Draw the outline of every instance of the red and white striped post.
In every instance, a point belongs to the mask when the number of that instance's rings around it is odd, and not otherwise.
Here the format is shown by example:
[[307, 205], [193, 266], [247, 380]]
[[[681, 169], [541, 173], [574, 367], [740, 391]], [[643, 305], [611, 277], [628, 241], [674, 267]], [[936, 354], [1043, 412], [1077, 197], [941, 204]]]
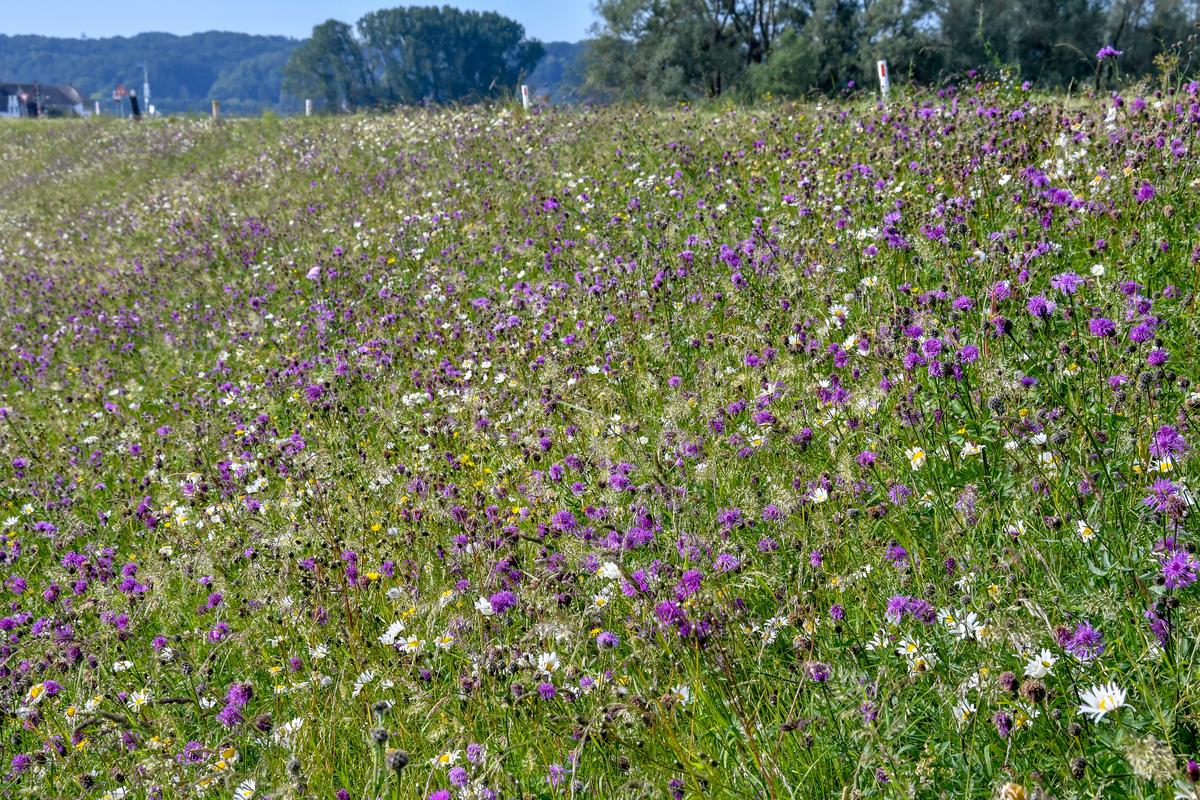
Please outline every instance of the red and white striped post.
[[887, 60], [877, 60], [877, 69], [882, 97], [886, 100], [890, 90], [890, 77], [888, 71]]

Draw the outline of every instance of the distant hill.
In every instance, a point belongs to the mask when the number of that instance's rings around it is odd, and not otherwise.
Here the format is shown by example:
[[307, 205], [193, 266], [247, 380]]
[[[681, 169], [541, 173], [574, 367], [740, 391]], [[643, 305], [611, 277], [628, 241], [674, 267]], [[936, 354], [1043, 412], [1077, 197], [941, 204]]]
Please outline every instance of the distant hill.
[[[0, 34], [0, 81], [35, 81], [51, 84], [72, 84], [85, 96], [102, 101], [104, 113], [114, 113], [111, 92], [119, 84], [142, 91], [142, 70], [134, 65], [146, 60], [150, 71], [151, 101], [161, 113], [210, 112], [212, 99], [220, 100], [225, 114], [256, 115], [266, 110], [297, 111], [297, 102], [282, 95], [282, 67], [301, 40], [280, 36], [265, 36], [213, 31], [183, 36], [165, 33], [143, 33], [135, 36], [92, 39], [56, 38], [32, 35], [9, 36]], [[545, 44], [546, 55], [527, 79], [537, 96], [549, 95], [551, 102], [576, 102], [582, 99], [580, 59], [585, 43], [552, 42]]]
[[149, 64], [151, 100], [161, 112], [210, 111], [212, 99], [220, 100], [224, 111], [235, 114], [256, 114], [268, 109], [283, 110], [281, 94], [282, 75], [280, 69], [300, 40], [282, 36], [265, 36], [212, 31], [184, 36], [162, 33], [145, 33], [134, 36], [93, 39], [56, 38], [32, 35], [0, 36], [0, 80], [72, 84], [83, 94], [103, 101], [105, 113], [112, 113], [111, 91], [120, 83], [142, 92], [142, 70], [134, 65], [145, 60]]

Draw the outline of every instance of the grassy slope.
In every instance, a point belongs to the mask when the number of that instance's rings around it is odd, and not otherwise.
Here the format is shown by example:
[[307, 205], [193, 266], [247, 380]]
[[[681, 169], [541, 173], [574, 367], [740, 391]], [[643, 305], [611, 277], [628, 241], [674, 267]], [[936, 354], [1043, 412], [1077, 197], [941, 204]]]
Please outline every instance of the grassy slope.
[[[373, 774], [370, 702], [395, 701], [383, 724], [412, 758], [396, 796], [422, 796], [449, 783], [430, 758], [483, 742], [488, 756], [466, 764], [473, 787], [515, 794], [849, 797], [849, 791], [983, 796], [1011, 778], [1033, 789], [1034, 772], [1053, 794], [1155, 791], [1129, 774], [1128, 742], [1154, 734], [1182, 757], [1194, 752], [1194, 600], [1153, 583], [1170, 517], [1141, 514], [1154, 431], [1188, 419], [1193, 271], [1188, 259], [1196, 213], [1190, 163], [1154, 143], [1176, 135], [1152, 108], [1119, 120], [1125, 140], [1110, 148], [1099, 106], [1062, 126], [1049, 97], [1012, 119], [1023, 98], [966, 94], [953, 121], [910, 106], [774, 107], [751, 111], [606, 109], [527, 118], [494, 107], [370, 118], [204, 123], [25, 123], [0, 126], [0, 270], [0, 315], [13, 337], [0, 365], [0, 404], [8, 407], [0, 482], [23, 552], [11, 569], [30, 583], [14, 610], [71, 624], [61, 643], [28, 632], [5, 680], [12, 712], [50, 678], [66, 688], [38, 702], [39, 724], [6, 723], [13, 756], [41, 750], [46, 735], [70, 736], [89, 696], [130, 722], [86, 729], [87, 744], [11, 776], [45, 796], [75, 796], [81, 784], [187, 796], [199, 782], [285, 792], [369, 796]], [[904, 367], [906, 324], [982, 352], [958, 380]], [[1072, 736], [1079, 691], [1106, 679], [1126, 687], [1133, 710]], [[996, 681], [1045, 646], [1059, 658], [1043, 700], [1010, 695]], [[1050, 628], [1088, 618], [1104, 633], [1105, 654], [1075, 671]], [[1143, 367], [1153, 341], [1123, 353], [1130, 329], [1156, 315], [1172, 376]], [[1167, 649], [1156, 649], [1143, 611], [1163, 594], [1181, 595]], [[231, 681], [254, 684], [242, 725], [216, 718]], [[1031, 164], [1093, 206], [1056, 203], [1023, 177]], [[394, 619], [425, 643], [419, 655], [399, 655], [376, 642]], [[966, 639], [940, 620], [926, 625], [917, 598], [985, 626]], [[1114, 284], [1120, 279], [1179, 290], [1139, 311]], [[1043, 291], [1076, 316], [1032, 323], [1024, 299]], [[1001, 338], [983, 310], [1000, 279], [1017, 292], [994, 308], [1016, 324]], [[1107, 269], [1073, 297], [1048, 287], [1052, 274]], [[1085, 339], [1090, 308], [1116, 321], [1120, 340]], [[517, 607], [484, 618], [475, 600], [511, 588]], [[535, 475], [571, 454], [585, 462], [561, 483]], [[196, 702], [130, 706], [118, 693], [139, 691]], [[989, 720], [998, 712], [1031, 724], [1002, 739]], [[105, 578], [130, 561], [144, 592]], [[895, 624], [884, 614], [892, 596], [910, 597], [910, 612]], [[175, 763], [187, 741], [208, 750], [195, 766]], [[655, 534], [648, 545], [610, 548], [631, 530]], [[547, 680], [533, 664], [553, 650], [562, 663]], [[577, 757], [576, 784], [546, 780]], [[80, 572], [91, 571], [88, 590], [64, 604]], [[1130, 377], [1123, 399], [1103, 381], [1118, 372]], [[1040, 429], [1067, 432], [1065, 442], [1037, 445]], [[1146, 179], [1158, 188], [1147, 204], [1130, 196]], [[1071, 757], [1088, 759], [1083, 784], [1070, 777]], [[621, 565], [617, 581], [594, 574], [609, 559]], [[637, 492], [613, 488], [622, 462]], [[831, 374], [853, 394], [830, 403]], [[902, 505], [887, 495], [898, 481], [914, 493]], [[68, 551], [88, 556], [73, 574], [61, 560]], [[929, 454], [920, 471], [909, 467], [908, 448]], [[618, 634], [616, 649], [598, 648], [599, 631]], [[304, 783], [286, 777], [294, 753]], [[139, 746], [123, 753], [122, 724]], [[907, 246], [885, 245], [889, 224]], [[1100, 532], [1082, 542], [1077, 519]], [[922, 658], [893, 654], [903, 640]], [[868, 647], [881, 628], [892, 643]]]

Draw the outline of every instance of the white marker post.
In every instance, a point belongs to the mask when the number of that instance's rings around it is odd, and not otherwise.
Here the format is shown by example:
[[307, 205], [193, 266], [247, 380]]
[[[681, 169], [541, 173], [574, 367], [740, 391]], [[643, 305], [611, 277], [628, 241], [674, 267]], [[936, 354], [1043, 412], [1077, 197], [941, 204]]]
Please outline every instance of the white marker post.
[[312, 112], [312, 99], [305, 99], [305, 116], [311, 116]]
[[150, 91], [148, 79], [148, 62], [138, 62], [137, 66], [143, 67], [143, 92], [142, 101], [146, 108], [149, 109], [150, 97]]
[[212, 118], [215, 123], [220, 123], [222, 118], [221, 117], [220, 101], [216, 100], [212, 100]]
[[95, 101], [95, 115], [98, 116], [102, 114], [100, 101]]
[[888, 68], [886, 60], [879, 60], [877, 63], [877, 69], [879, 77], [881, 92], [883, 98], [885, 101], [888, 97], [890, 89], [890, 78], [888, 72]]
[[521, 85], [521, 94], [523, 106], [525, 111], [528, 112], [530, 108], [529, 90], [527, 85]]

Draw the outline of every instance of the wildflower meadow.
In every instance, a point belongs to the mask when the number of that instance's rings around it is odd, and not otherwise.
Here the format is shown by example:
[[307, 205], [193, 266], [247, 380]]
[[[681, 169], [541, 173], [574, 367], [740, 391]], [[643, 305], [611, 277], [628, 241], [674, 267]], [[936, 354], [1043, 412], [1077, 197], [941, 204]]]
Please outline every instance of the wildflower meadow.
[[0, 577], [6, 599], [0, 622], [0, 790], [5, 797], [398, 799], [651, 798], [1200, 798], [1200, 615], [1195, 497], [1200, 448], [1196, 302], [1200, 246], [1199, 85], [1167, 77], [1113, 94], [1040, 94], [994, 81], [806, 104], [518, 107], [501, 104], [299, 119], [14, 122], [0, 127]]

